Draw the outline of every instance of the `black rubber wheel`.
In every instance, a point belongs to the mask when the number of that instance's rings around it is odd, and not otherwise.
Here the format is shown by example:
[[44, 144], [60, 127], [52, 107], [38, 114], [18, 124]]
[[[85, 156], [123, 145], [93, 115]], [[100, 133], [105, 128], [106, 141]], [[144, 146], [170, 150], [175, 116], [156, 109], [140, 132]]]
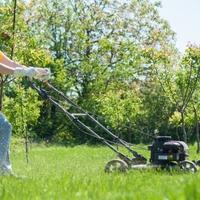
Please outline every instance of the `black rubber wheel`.
[[197, 166], [195, 165], [196, 164], [190, 161], [186, 161], [188, 160], [184, 161], [183, 161], [179, 163], [179, 166], [182, 171], [187, 172], [196, 173], [197, 171]]
[[110, 161], [106, 164], [105, 168], [105, 172], [109, 173], [114, 172], [126, 172], [128, 170], [128, 166], [126, 162], [120, 159], [114, 159]]

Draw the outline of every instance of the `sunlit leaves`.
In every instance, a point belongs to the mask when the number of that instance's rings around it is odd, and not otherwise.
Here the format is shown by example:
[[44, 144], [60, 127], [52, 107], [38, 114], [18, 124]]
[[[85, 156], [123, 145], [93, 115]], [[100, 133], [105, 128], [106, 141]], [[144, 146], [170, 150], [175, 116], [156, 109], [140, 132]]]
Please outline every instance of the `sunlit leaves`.
[[34, 128], [33, 127], [37, 121], [40, 115], [40, 108], [42, 104], [42, 102], [38, 100], [38, 95], [36, 92], [29, 88], [30, 89], [24, 89], [20, 84], [17, 86], [13, 86], [14, 92], [15, 94], [11, 97], [5, 97], [4, 104], [4, 112], [14, 127], [14, 132], [19, 135], [24, 134], [24, 129], [30, 128]]

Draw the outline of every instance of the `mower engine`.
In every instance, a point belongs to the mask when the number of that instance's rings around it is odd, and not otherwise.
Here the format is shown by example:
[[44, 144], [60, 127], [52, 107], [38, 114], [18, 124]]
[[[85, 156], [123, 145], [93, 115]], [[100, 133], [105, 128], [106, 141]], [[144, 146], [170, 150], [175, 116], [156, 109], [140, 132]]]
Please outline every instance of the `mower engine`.
[[155, 138], [153, 144], [149, 146], [149, 151], [150, 149], [151, 153], [150, 161], [152, 164], [159, 165], [163, 166], [172, 164], [174, 161], [179, 163], [181, 161], [185, 161], [187, 156], [188, 156], [188, 148], [187, 144], [182, 141], [176, 141], [171, 139], [171, 136], [159, 136]]

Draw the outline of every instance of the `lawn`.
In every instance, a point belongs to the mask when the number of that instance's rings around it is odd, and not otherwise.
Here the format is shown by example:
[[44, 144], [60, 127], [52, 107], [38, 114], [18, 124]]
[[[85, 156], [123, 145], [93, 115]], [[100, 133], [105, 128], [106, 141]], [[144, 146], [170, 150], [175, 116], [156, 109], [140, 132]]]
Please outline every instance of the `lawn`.
[[[15, 199], [31, 199], [38, 200], [36, 199], [60, 200], [64, 199], [75, 200], [87, 200], [92, 199], [111, 200], [120, 199], [118, 200], [149, 199], [155, 200], [160, 199], [166, 200], [169, 199], [182, 199], [195, 200], [200, 199], [200, 172], [195, 174], [186, 174], [178, 172], [172, 172], [149, 170], [130, 170], [128, 173], [124, 174], [117, 173], [109, 174], [104, 173], [104, 167], [107, 161], [115, 157], [115, 154], [109, 149], [105, 147], [78, 146], [74, 147], [51, 146], [47, 147], [43, 145], [32, 145], [30, 151], [30, 160], [28, 164], [26, 162], [24, 152], [21, 145], [12, 145], [12, 154], [13, 168], [18, 175], [27, 177], [23, 179], [12, 177], [0, 177], [0, 199], [6, 199], [10, 200]], [[194, 147], [192, 147], [191, 154], [192, 159], [197, 157], [194, 153]], [[148, 156], [149, 152], [146, 152], [146, 156]]]

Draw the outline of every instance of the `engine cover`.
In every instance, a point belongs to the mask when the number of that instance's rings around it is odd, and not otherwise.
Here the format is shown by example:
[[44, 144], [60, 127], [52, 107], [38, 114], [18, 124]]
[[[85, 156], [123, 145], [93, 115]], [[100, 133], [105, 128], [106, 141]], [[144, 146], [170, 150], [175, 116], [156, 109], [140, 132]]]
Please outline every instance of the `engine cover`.
[[188, 155], [187, 150], [188, 152], [188, 148], [187, 144], [182, 141], [176, 141], [171, 139], [171, 136], [159, 136], [155, 138], [153, 144], [149, 146], [149, 150], [151, 151], [150, 162], [153, 164], [160, 165], [164, 165], [168, 164], [173, 161], [179, 162], [182, 161], [186, 160], [186, 158]]

